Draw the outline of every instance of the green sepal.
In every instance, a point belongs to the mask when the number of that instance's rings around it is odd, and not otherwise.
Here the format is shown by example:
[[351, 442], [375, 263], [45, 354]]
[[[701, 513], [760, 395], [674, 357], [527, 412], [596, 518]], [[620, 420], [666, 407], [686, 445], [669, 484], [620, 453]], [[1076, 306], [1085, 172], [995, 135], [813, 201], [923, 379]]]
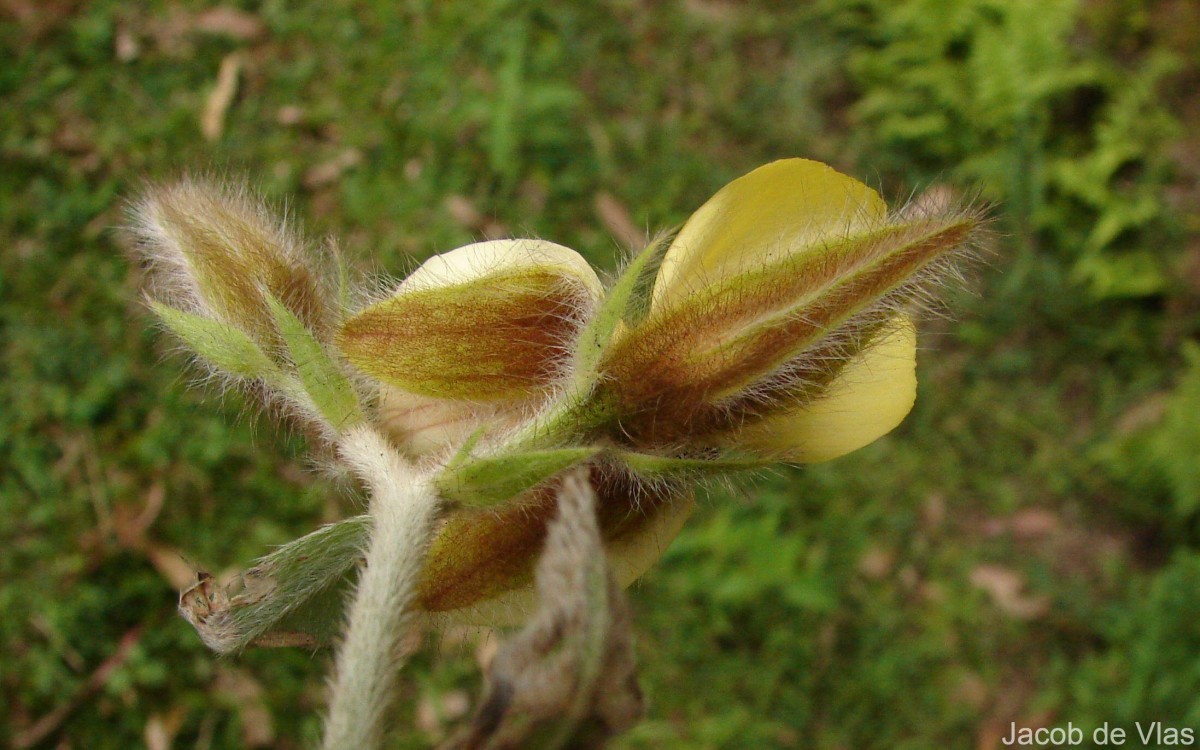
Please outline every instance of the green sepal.
[[328, 525], [280, 547], [269, 555], [259, 559], [226, 589], [205, 592], [200, 611], [187, 605], [198, 600], [188, 590], [181, 598], [181, 609], [207, 645], [221, 653], [237, 652], [249, 646], [297, 645], [313, 647], [329, 644], [344, 626], [344, 608], [347, 592], [353, 587], [353, 573], [362, 559], [371, 529], [371, 517], [362, 515]]
[[446, 471], [455, 469], [464, 463], [470, 460], [471, 454], [475, 447], [483, 438], [487, 430], [487, 425], [481, 425], [470, 434], [447, 463], [445, 466]]
[[268, 294], [267, 301], [301, 383], [316, 407], [328, 423], [340, 431], [362, 420], [361, 409], [352, 384], [330, 355], [312, 333], [294, 313], [275, 297]]
[[245, 332], [229, 324], [174, 308], [156, 301], [150, 301], [151, 309], [164, 325], [204, 361], [216, 368], [236, 376], [259, 379], [273, 383], [281, 381], [283, 376], [279, 368]]
[[541, 484], [569, 467], [589, 459], [598, 453], [599, 449], [585, 447], [530, 451], [492, 457], [467, 459], [445, 468], [435, 483], [442, 497], [447, 500], [474, 507], [488, 507], [505, 501]]
[[664, 239], [651, 244], [637, 255], [624, 271], [606, 295], [602, 304], [580, 333], [575, 356], [574, 369], [581, 384], [590, 384], [619, 325], [623, 322], [628, 325], [634, 325], [642, 320], [648, 311], [655, 277], [665, 255], [668, 244]]
[[719, 476], [744, 471], [762, 470], [776, 462], [750, 457], [718, 456], [711, 458], [676, 458], [626, 451], [610, 451], [605, 454], [640, 477], [647, 479], [693, 479], [708, 476]]

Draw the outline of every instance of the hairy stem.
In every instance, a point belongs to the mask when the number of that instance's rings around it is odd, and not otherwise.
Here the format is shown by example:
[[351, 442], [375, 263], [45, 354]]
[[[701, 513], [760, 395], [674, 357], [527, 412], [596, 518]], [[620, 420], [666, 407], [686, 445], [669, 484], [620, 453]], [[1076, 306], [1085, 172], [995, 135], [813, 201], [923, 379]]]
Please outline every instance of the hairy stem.
[[437, 496], [431, 485], [400, 457], [382, 436], [367, 427], [356, 427], [347, 432], [339, 446], [343, 458], [369, 483], [372, 494], [371, 511], [374, 527], [355, 597], [350, 609], [347, 632], [338, 655], [324, 742], [325, 750], [374, 750], [383, 744], [397, 677], [406, 655], [401, 645], [415, 618], [412, 606], [418, 577], [430, 538]]

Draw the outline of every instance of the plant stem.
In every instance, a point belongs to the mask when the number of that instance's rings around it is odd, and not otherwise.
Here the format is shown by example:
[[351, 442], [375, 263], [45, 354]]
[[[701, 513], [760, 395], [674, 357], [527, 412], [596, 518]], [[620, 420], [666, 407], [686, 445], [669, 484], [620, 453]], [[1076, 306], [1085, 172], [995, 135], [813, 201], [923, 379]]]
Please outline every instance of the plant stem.
[[414, 619], [412, 599], [430, 538], [437, 497], [429, 483], [398, 455], [383, 437], [367, 427], [352, 428], [338, 445], [343, 458], [369, 483], [372, 494], [370, 511], [374, 526], [355, 597], [350, 609], [347, 632], [339, 651], [323, 745], [326, 750], [374, 750], [381, 747], [388, 728], [387, 721], [399, 671], [407, 655], [401, 645]]

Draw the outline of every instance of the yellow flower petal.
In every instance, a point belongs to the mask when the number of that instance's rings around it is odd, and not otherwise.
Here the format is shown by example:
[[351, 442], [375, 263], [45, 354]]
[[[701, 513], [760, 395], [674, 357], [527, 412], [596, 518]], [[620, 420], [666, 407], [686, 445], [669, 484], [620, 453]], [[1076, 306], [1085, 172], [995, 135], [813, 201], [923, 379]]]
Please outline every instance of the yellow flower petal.
[[819, 162], [799, 158], [778, 161], [762, 166], [723, 187], [688, 220], [667, 251], [654, 287], [652, 307], [661, 307], [693, 291], [742, 272], [759, 269], [774, 260], [816, 248], [829, 241], [879, 224], [886, 214], [886, 204], [872, 188]]
[[512, 423], [517, 415], [501, 411], [495, 405], [435, 398], [421, 395], [384, 385], [380, 392], [377, 413], [377, 424], [404, 453], [413, 458], [420, 458], [445, 453], [459, 446], [483, 424], [502, 426]]
[[508, 273], [523, 269], [550, 270], [583, 286], [597, 300], [603, 295], [603, 287], [594, 270], [578, 252], [556, 243], [535, 239], [503, 239], [472, 244], [431, 257], [420, 266], [399, 285], [397, 292], [409, 292], [472, 282], [495, 274]]
[[721, 442], [780, 460], [808, 463], [830, 460], [869, 444], [898, 426], [912, 408], [916, 393], [915, 359], [916, 355], [916, 331], [911, 321], [904, 317], [884, 338], [846, 366], [823, 397], [805, 407], [754, 422], [729, 436]]

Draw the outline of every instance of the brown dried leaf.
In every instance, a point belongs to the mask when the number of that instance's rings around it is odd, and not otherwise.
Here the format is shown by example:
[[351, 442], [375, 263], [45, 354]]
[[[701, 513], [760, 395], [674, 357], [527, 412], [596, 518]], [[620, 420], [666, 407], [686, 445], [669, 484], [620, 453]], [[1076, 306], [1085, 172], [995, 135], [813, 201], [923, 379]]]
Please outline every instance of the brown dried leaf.
[[415, 723], [417, 728], [429, 735], [436, 737], [443, 736], [446, 722], [456, 721], [468, 713], [470, 706], [469, 697], [465, 691], [455, 690], [440, 694], [425, 694], [417, 704]]
[[75, 12], [79, 4], [78, 0], [0, 0], [0, 15], [12, 19], [19, 25], [26, 36], [36, 40], [68, 20]]
[[143, 730], [143, 738], [148, 750], [171, 750], [175, 738], [182, 727], [186, 714], [182, 706], [175, 706], [165, 714], [157, 713], [150, 715]]
[[335, 182], [349, 169], [361, 163], [363, 158], [362, 152], [356, 149], [346, 149], [332, 159], [323, 162], [307, 170], [303, 178], [303, 185], [310, 190], [326, 186]]
[[192, 585], [196, 580], [196, 572], [179, 551], [171, 547], [157, 543], [149, 537], [149, 531], [164, 506], [165, 493], [164, 486], [159, 482], [151, 486], [147, 492], [145, 504], [140, 510], [127, 503], [120, 503], [114, 507], [112, 517], [113, 530], [118, 544], [124, 549], [142, 554], [155, 568], [171, 587], [178, 590]]
[[207, 99], [201, 118], [201, 130], [205, 138], [210, 141], [216, 141], [224, 131], [226, 114], [235, 97], [243, 64], [243, 59], [240, 53], [231, 53], [223, 59], [219, 69], [216, 84]]
[[275, 739], [272, 716], [263, 699], [263, 688], [247, 671], [221, 665], [217, 672], [213, 688], [233, 705], [240, 718], [242, 743], [244, 747], [263, 747], [271, 745]]
[[1021, 539], [1031, 539], [1045, 537], [1058, 533], [1062, 530], [1062, 522], [1057, 514], [1047, 509], [1034, 507], [1022, 509], [1013, 514], [1009, 522], [1010, 529], [1014, 537]]
[[136, 627], [125, 633], [114, 651], [73, 694], [60, 703], [52, 710], [13, 736], [10, 746], [16, 750], [24, 750], [37, 746], [54, 733], [70, 716], [93, 696], [103, 690], [113, 673], [125, 663], [140, 639], [141, 629]]
[[176, 590], [182, 589], [196, 580], [196, 574], [194, 568], [183, 556], [180, 552], [168, 546], [151, 543], [144, 548], [145, 556], [168, 584]]
[[605, 191], [601, 191], [595, 195], [594, 202], [595, 211], [607, 230], [625, 248], [631, 250], [640, 250], [648, 244], [649, 238], [646, 232], [635, 225], [631, 218], [628, 208], [611, 194]]
[[141, 51], [141, 44], [137, 36], [132, 30], [124, 26], [120, 26], [117, 31], [114, 40], [114, 53], [118, 61], [125, 63], [131, 62], [137, 58]]
[[870, 580], [880, 581], [891, 572], [896, 562], [896, 555], [893, 551], [881, 546], [873, 546], [866, 551], [859, 560], [858, 569], [861, 574]]
[[444, 206], [455, 222], [467, 229], [481, 233], [486, 239], [495, 239], [503, 237], [508, 234], [507, 228], [500, 222], [483, 214], [468, 197], [457, 194], [451, 194], [445, 199]]
[[209, 9], [195, 16], [192, 23], [194, 30], [203, 33], [226, 36], [243, 41], [255, 41], [265, 36], [267, 29], [264, 23], [254, 15], [232, 7], [222, 6]]
[[998, 565], [982, 564], [970, 572], [970, 580], [973, 585], [987, 593], [997, 607], [1008, 615], [1024, 620], [1032, 619], [1042, 616], [1048, 611], [1050, 602], [1047, 596], [1029, 596], [1024, 593], [1025, 579], [1019, 572]]
[[287, 127], [297, 126], [303, 123], [305, 115], [304, 111], [301, 107], [294, 105], [286, 105], [279, 108], [276, 112], [276, 122], [281, 125]]

